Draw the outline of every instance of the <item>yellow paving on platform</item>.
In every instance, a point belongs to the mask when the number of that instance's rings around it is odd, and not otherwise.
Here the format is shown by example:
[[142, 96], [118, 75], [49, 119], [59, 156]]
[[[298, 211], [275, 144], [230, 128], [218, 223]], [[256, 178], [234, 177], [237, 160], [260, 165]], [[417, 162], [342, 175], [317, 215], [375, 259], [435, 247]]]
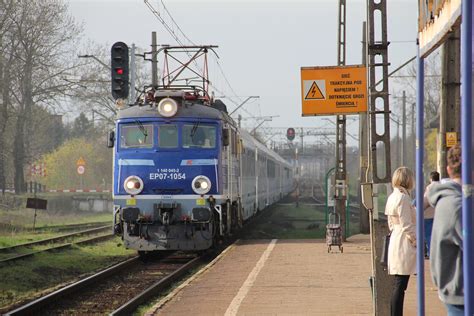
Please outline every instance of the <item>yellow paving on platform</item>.
[[[164, 315], [346, 315], [372, 315], [373, 311], [369, 284], [368, 280], [371, 272], [369, 237], [365, 235], [352, 236], [344, 245], [344, 253], [340, 254], [335, 246], [332, 253], [327, 253], [327, 246], [323, 240], [275, 240], [273, 246], [270, 240], [247, 240], [239, 242], [212, 265], [179, 290], [175, 290], [171, 296], [155, 305], [147, 314]], [[437, 297], [427, 272], [426, 315], [443, 315], [445, 312]], [[406, 296], [405, 315], [416, 315], [416, 277], [412, 277]]]

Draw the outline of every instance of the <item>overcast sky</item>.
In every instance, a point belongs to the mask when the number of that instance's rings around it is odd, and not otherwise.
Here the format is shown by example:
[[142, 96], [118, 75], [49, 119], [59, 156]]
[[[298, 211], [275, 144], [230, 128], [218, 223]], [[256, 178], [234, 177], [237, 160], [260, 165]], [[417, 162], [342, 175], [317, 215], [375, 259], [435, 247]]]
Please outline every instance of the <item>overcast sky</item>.
[[[249, 96], [258, 95], [260, 99], [245, 105], [246, 109], [255, 116], [280, 115], [271, 122], [265, 122], [266, 126], [289, 127], [303, 126], [312, 127], [331, 126], [328, 122], [314, 117], [301, 117], [300, 67], [337, 65], [337, 42], [338, 0], [288, 1], [253, 0], [249, 1], [215, 0], [202, 1], [162, 0], [166, 7], [185, 34], [195, 43], [218, 45], [219, 61], [234, 91], [242, 100]], [[86, 37], [108, 46], [118, 40], [144, 48], [150, 47], [152, 30], [158, 32], [158, 41], [163, 44], [175, 44], [163, 26], [147, 7], [143, 0], [70, 0], [70, 12], [79, 22], [83, 23]], [[394, 69], [416, 54], [417, 18], [417, 1], [391, 0], [388, 4], [388, 25], [390, 69]], [[346, 64], [360, 64], [361, 58], [362, 22], [365, 18], [365, 0], [347, 0], [347, 41]], [[235, 96], [212, 61], [210, 80], [229, 97]], [[158, 10], [168, 23], [172, 24], [160, 0], [150, 0], [151, 4]], [[349, 131], [357, 134], [357, 122], [349, 122]], [[235, 106], [230, 102], [226, 102], [231, 111]], [[244, 117], [249, 115], [242, 111]]]

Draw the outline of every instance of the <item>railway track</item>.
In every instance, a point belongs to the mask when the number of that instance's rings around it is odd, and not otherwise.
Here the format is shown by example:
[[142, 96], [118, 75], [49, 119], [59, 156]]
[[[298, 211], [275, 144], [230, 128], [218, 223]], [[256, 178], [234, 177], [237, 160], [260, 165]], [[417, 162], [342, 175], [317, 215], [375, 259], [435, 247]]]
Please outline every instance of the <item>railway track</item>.
[[111, 267], [87, 278], [72, 284], [9, 312], [5, 315], [92, 315], [102, 315], [106, 314], [119, 315], [130, 315], [137, 307], [162, 291], [194, 268], [203, 261], [204, 256], [199, 256], [188, 254], [174, 254], [167, 257], [142, 262], [138, 256]]
[[84, 230], [89, 229], [96, 228], [108, 225], [110, 226], [112, 225], [110, 221], [105, 221], [107, 222], [93, 222], [91, 223], [73, 224], [57, 225], [37, 227], [35, 230], [37, 232], [49, 231], [56, 232], [60, 232], [76, 230]]
[[[69, 239], [76, 238], [87, 235], [97, 234], [111, 229], [109, 225], [68, 234], [46, 239], [36, 241], [3, 248], [0, 248], [0, 252], [1, 256], [0, 263], [12, 262], [13, 261], [33, 256], [39, 253], [64, 249], [72, 247], [74, 245], [81, 245], [109, 239], [115, 236], [111, 233], [104, 235], [97, 236], [83, 240], [68, 243], [50, 247], [36, 251], [24, 252], [22, 250], [43, 245], [58, 243]], [[4, 256], [8, 256], [5, 259]]]

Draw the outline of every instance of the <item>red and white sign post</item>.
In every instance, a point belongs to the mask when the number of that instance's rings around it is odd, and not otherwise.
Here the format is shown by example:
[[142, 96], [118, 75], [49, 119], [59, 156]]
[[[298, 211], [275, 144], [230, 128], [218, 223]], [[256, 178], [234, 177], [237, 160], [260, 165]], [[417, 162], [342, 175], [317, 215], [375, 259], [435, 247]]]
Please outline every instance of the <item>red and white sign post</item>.
[[76, 163], [77, 169], [77, 173], [79, 174], [80, 178], [80, 188], [82, 191], [83, 187], [83, 176], [85, 172], [85, 168], [86, 162], [83, 158], [84, 157], [80, 157], [77, 161]]

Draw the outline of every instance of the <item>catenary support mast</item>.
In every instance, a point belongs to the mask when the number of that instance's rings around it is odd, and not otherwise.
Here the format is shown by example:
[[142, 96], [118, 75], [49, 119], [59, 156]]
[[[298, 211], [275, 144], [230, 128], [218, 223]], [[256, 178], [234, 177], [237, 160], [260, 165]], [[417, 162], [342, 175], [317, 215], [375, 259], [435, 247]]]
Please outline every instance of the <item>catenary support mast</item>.
[[[336, 161], [335, 188], [336, 212], [339, 214], [343, 231], [343, 240], [345, 240], [347, 236], [346, 209], [346, 202], [347, 198], [346, 194], [347, 190], [346, 169], [346, 119], [345, 115], [337, 115], [336, 126]], [[338, 42], [338, 66], [346, 65], [346, 0], [339, 0]]]

